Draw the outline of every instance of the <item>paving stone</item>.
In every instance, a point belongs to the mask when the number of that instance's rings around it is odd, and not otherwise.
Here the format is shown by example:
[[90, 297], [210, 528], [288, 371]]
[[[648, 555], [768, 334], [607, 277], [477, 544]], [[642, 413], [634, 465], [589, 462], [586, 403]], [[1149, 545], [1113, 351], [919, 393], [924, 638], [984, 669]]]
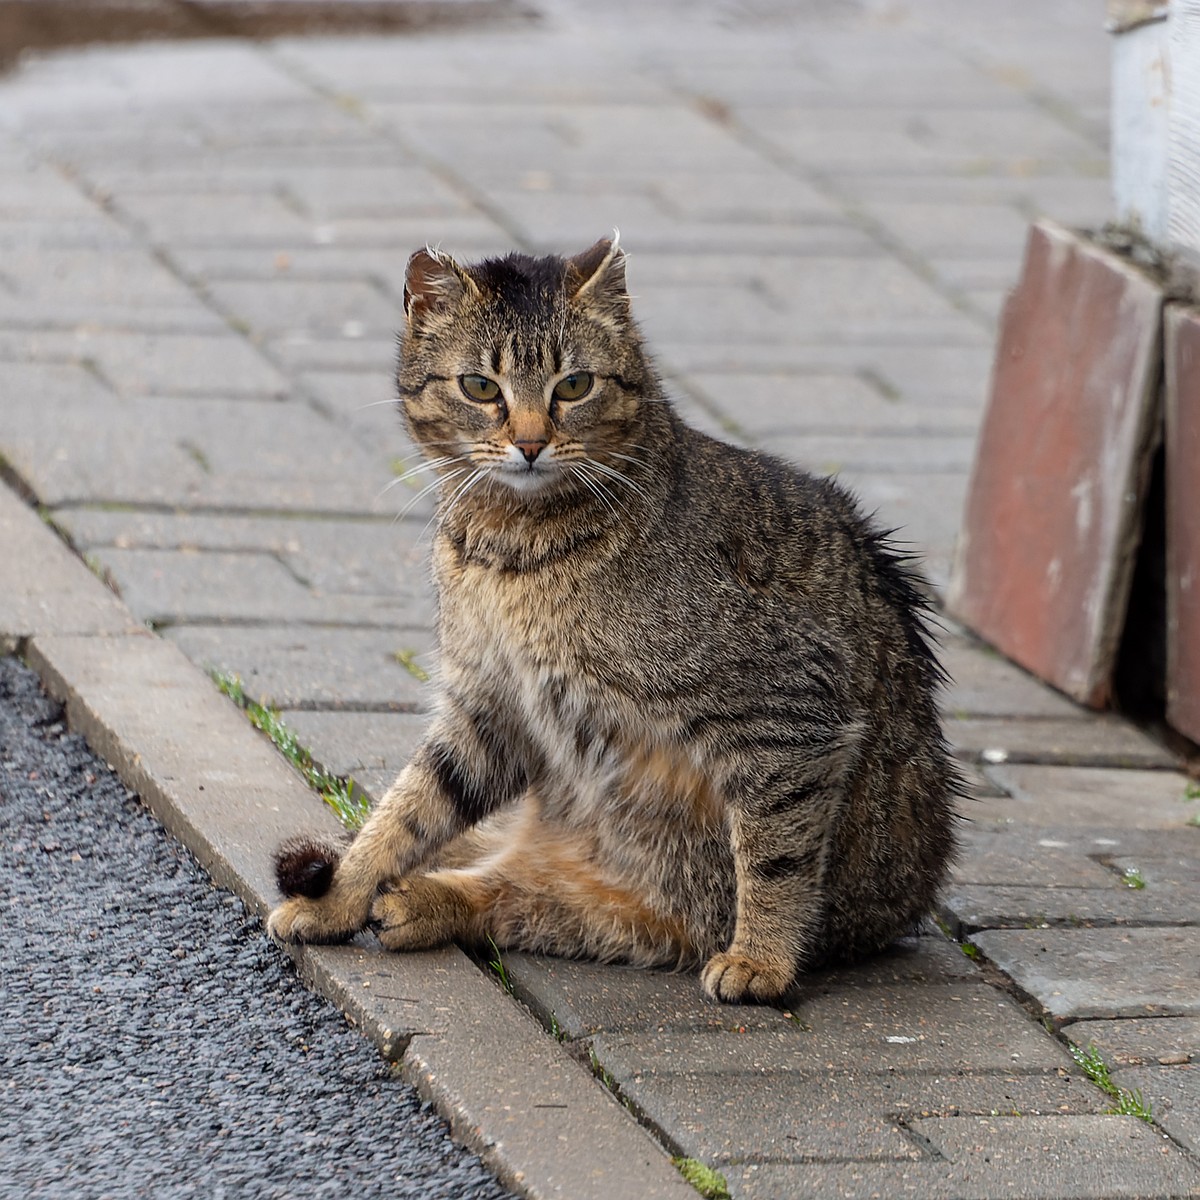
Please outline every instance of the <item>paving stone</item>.
[[875, 381], [849, 372], [835, 373], [774, 372], [761, 374], [694, 373], [684, 376], [684, 385], [701, 393], [756, 439], [767, 441], [776, 433], [819, 432], [825, 434], [877, 435], [888, 433], [975, 433], [980, 413], [970, 405], [954, 403], [919, 405], [885, 393]]
[[274, 359], [291, 371], [318, 370], [351, 371], [378, 370], [381, 366], [394, 364], [396, 348], [394, 338], [382, 339], [377, 337], [357, 339], [337, 338], [321, 338], [302, 331], [294, 331], [284, 335], [267, 339], [265, 343]]
[[1153, 1065], [1165, 1059], [1175, 1062], [1194, 1062], [1200, 1059], [1200, 1017], [1156, 1017], [1113, 1020], [1089, 1020], [1074, 1022], [1064, 1026], [1062, 1032], [1072, 1043], [1084, 1048], [1095, 1044], [1110, 1067]]
[[359, 775], [365, 768], [394, 778], [409, 761], [423, 740], [428, 726], [428, 718], [410, 713], [309, 711], [288, 709], [281, 713], [283, 720], [326, 769], [340, 776]]
[[[987, 1175], [972, 1188], [968, 1183], [959, 1195], [992, 1197], [1005, 1194], [1026, 1197], [1185, 1195], [1200, 1186], [1200, 1173], [1193, 1162], [1164, 1144], [1159, 1134], [1134, 1117], [1102, 1116], [983, 1116], [914, 1120], [913, 1133], [926, 1138], [934, 1150], [964, 1173]], [[1113, 1159], [1121, 1162], [1121, 1178], [1116, 1180]]]
[[1119, 885], [1126, 892], [1132, 890], [1123, 884], [1114, 870], [1104, 866], [1098, 860], [1118, 851], [1120, 832], [1068, 826], [1030, 830], [1020, 825], [996, 830], [972, 825], [961, 832], [961, 849], [951, 874], [955, 885], [969, 884], [1029, 886], [1039, 889], [1080, 888], [1109, 889]]
[[946, 716], [961, 719], [972, 717], [1044, 717], [1073, 718], [1079, 716], [1079, 710], [1072, 702], [1042, 685], [1035, 679], [988, 648], [959, 639], [947, 639], [942, 646], [941, 658], [951, 680], [942, 697], [941, 706]]
[[[103, 421], [96, 421], [97, 407], [77, 399], [20, 408], [5, 429], [3, 445], [10, 461], [43, 502], [54, 505], [93, 502], [166, 505], [173, 507], [281, 510], [370, 514], [387, 477], [383, 463], [308, 405], [262, 400], [138, 397], [105, 400]], [[87, 442], [64, 438], [64, 430], [78, 422], [90, 423], [93, 432]]]
[[772, 452], [802, 463], [815, 472], [826, 474], [844, 473], [854, 476], [900, 473], [965, 473], [969, 467], [974, 443], [972, 437], [948, 435], [876, 436], [842, 437], [817, 434], [799, 436], [780, 433], [770, 438], [769, 447]]
[[1085, 719], [1044, 718], [948, 718], [944, 723], [946, 735], [957, 756], [968, 761], [993, 763], [1014, 762], [1069, 766], [1156, 767], [1178, 767], [1178, 759], [1168, 749], [1125, 721], [1108, 716], [1092, 716]]
[[983, 931], [970, 938], [995, 964], [1058, 1019], [1163, 1015], [1200, 1016], [1200, 929], [1194, 928], [1119, 928]]
[[279, 332], [296, 329], [357, 338], [369, 334], [376, 336], [393, 331], [403, 320], [400, 305], [366, 282], [308, 281], [280, 279], [267, 282], [211, 282], [206, 290], [222, 308], [256, 331]]
[[852, 982], [807, 993], [795, 1007], [796, 1023], [778, 1030], [756, 1026], [717, 1033], [709, 1030], [600, 1035], [595, 1042], [602, 1062], [613, 1072], [642, 1072], [724, 1074], [779, 1072], [886, 1072], [904, 1075], [942, 1070], [949, 1061], [964, 1071], [1055, 1071], [1071, 1065], [1061, 1046], [1002, 993], [986, 984], [962, 980], [949, 984], [899, 983], [876, 987]]
[[114, 305], [131, 308], [171, 304], [182, 307], [197, 303], [198, 297], [188, 286], [169, 271], [147, 250], [140, 247], [110, 247], [106, 248], [48, 249], [6, 252], [3, 273], [18, 295], [29, 300], [72, 302], [94, 306]]
[[1076, 927], [1107, 926], [1176, 926], [1194, 923], [1196, 912], [1196, 890], [1180, 894], [1160, 889], [1134, 890], [1116, 880], [1107, 888], [1060, 886], [1053, 887], [1030, 884], [1002, 885], [949, 884], [943, 891], [940, 911], [959, 937], [983, 929], [1046, 929], [1062, 926]]
[[982, 431], [948, 604], [951, 612], [1021, 664], [1085, 703], [1100, 707], [1106, 702], [1139, 538], [1140, 506], [1148, 476], [1156, 419], [1161, 289], [1130, 265], [1050, 222], [1039, 222], [1030, 233], [1022, 279], [1006, 310], [998, 349], [992, 395]]
[[1176, 728], [1195, 741], [1200, 741], [1200, 604], [1196, 603], [1200, 588], [1200, 495], [1195, 466], [1200, 458], [1200, 312], [1171, 305], [1166, 315], [1166, 378], [1167, 598], [1167, 719]]
[[102, 548], [88, 556], [100, 567], [138, 618], [156, 627], [196, 623], [327, 623], [336, 625], [405, 628], [432, 622], [433, 603], [426, 591], [370, 595], [325, 593], [312, 590], [278, 559], [269, 554], [157, 550], [127, 550]]
[[980, 204], [958, 205], [943, 201], [937, 204], [895, 200], [879, 196], [867, 203], [867, 210], [891, 235], [923, 257], [936, 254], [941, 258], [960, 256], [973, 258], [988, 256], [999, 262], [1010, 263], [1018, 257], [1025, 238], [1026, 218], [1012, 206]]
[[[905, 1196], [929, 1200], [1087, 1200], [1094, 1198], [1181, 1197], [1195, 1194], [1195, 1166], [1178, 1151], [1155, 1141], [1155, 1134], [1132, 1117], [1060, 1117], [1037, 1124], [1027, 1117], [993, 1119], [1013, 1122], [1002, 1133], [995, 1161], [985, 1150], [982, 1136], [953, 1162], [760, 1164], [725, 1169], [732, 1195], [739, 1200], [821, 1200], [833, 1196], [854, 1200], [869, 1200]], [[945, 1130], [956, 1141], [969, 1141], [969, 1133], [985, 1131], [969, 1125], [967, 1131]], [[1114, 1162], [1129, 1166], [1118, 1177]]]
[[[352, 520], [308, 514], [284, 517], [182, 513], [119, 509], [57, 508], [53, 519], [81, 549], [96, 549], [100, 559], [116, 571], [118, 562], [108, 551], [178, 550], [185, 552], [257, 552], [273, 555], [287, 565], [293, 578], [326, 603], [312, 611], [328, 613], [349, 623], [353, 614], [385, 614], [390, 606], [410, 626], [433, 625], [434, 609], [429, 563], [430, 538], [427, 523], [431, 509], [423, 505], [421, 514], [403, 523], [378, 518]], [[369, 597], [369, 605], [345, 600], [349, 596]], [[236, 568], [237, 554], [221, 559]]]
[[413, 654], [418, 662], [433, 669], [435, 660], [431, 635], [421, 630], [351, 629], [303, 626], [284, 628], [189, 626], [170, 629], [169, 636], [198, 666], [232, 672], [240, 677], [249, 696], [282, 708], [328, 708], [338, 710], [419, 711], [430, 703], [433, 685], [418, 680], [394, 658], [397, 652]]
[[[1200, 1156], [1200, 1069], [1190, 1065], [1123, 1068], [1112, 1075], [1118, 1087], [1140, 1093], [1151, 1109], [1155, 1123], [1163, 1129], [1180, 1145], [1192, 1154]], [[1193, 1055], [1200, 1049], [1200, 1044], [1193, 1043]]]
[[[929, 1159], [928, 1147], [910, 1136], [902, 1126], [925, 1114], [952, 1116], [1017, 1111], [1023, 1114], [1084, 1114], [1098, 1112], [1107, 1099], [1081, 1077], [1054, 1072], [1029, 1074], [954, 1072], [908, 1074], [860, 1072], [736, 1071], [690, 1072], [683, 1063], [679, 1072], [658, 1073], [632, 1056], [625, 1062], [604, 1037], [595, 1039], [598, 1057], [614, 1074], [621, 1089], [643, 1115], [689, 1155], [710, 1163], [797, 1162], [816, 1160], [917, 1162]], [[760, 1035], [719, 1034], [722, 1039], [752, 1038]]]
[[243, 244], [258, 242], [273, 246], [312, 239], [312, 221], [299, 215], [274, 195], [213, 193], [184, 193], [177, 194], [123, 194], [115, 199], [118, 206], [142, 226], [152, 240], [180, 244], [213, 242]]
[[942, 898], [942, 910], [961, 931], [1001, 927], [1044, 927], [1050, 924], [1193, 925], [1200, 907], [1200, 834], [1165, 839], [1160, 831], [1094, 825], [1030, 828], [1024, 826], [990, 827], [975, 822], [962, 831], [963, 848]]
[[791, 1024], [781, 1011], [768, 1006], [723, 1005], [704, 996], [696, 974], [642, 969], [506, 952], [505, 962], [518, 997], [549, 1026], [554, 1020], [567, 1038], [577, 1039], [602, 1031], [613, 1033], [653, 1030], [788, 1030]]
[[[1010, 795], [1004, 803], [993, 806], [983, 801], [977, 815], [982, 820], [994, 818], [1034, 826], [1079, 824], [1084, 827], [1103, 825], [1132, 829], [1183, 829], [1190, 813], [1186, 799], [1187, 780], [1180, 774], [1169, 771], [1047, 766], [1012, 763], [988, 767], [987, 771]], [[1185, 828], [1182, 835], [1190, 837], [1193, 831]]]
[[186, 396], [283, 396], [288, 390], [287, 380], [249, 344], [233, 335], [215, 336], [150, 334], [122, 331], [82, 332], [75, 339], [76, 356], [94, 360], [104, 377], [123, 393]]

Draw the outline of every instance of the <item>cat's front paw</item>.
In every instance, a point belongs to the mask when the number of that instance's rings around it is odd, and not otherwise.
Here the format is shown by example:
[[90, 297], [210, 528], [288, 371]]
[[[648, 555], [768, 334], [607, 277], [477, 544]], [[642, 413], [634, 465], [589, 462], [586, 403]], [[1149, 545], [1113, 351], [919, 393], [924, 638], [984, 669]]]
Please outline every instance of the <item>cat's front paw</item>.
[[751, 957], [732, 948], [711, 957], [701, 973], [701, 983], [707, 994], [725, 1003], [768, 1003], [780, 999], [793, 982], [794, 971], [790, 965], [780, 960], [767, 960]]
[[362, 922], [328, 902], [326, 898], [315, 900], [300, 896], [287, 899], [271, 911], [267, 921], [267, 933], [278, 941], [323, 944], [340, 942], [350, 938], [360, 927]]

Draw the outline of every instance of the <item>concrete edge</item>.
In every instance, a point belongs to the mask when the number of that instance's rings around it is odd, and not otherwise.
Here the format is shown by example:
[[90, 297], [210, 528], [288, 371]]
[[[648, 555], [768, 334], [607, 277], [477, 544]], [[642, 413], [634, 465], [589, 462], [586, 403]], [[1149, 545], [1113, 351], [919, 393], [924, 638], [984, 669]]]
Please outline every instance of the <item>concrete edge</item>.
[[[53, 697], [65, 705], [69, 723], [204, 866], [214, 882], [235, 892], [261, 918], [274, 899], [270, 854], [281, 835], [337, 824], [322, 802], [177, 647], [150, 632], [17, 496], [0, 485], [0, 562], [16, 564], [23, 579], [45, 582], [19, 592], [0, 589], [0, 653], [22, 653]], [[676, 1171], [665, 1151], [591, 1074], [457, 948], [414, 955], [388, 955], [365, 933], [345, 947], [288, 947], [305, 984], [337, 1005], [449, 1123], [456, 1139], [478, 1154], [504, 1185], [530, 1200], [604, 1200], [620, 1195], [687, 1200], [696, 1194]]]

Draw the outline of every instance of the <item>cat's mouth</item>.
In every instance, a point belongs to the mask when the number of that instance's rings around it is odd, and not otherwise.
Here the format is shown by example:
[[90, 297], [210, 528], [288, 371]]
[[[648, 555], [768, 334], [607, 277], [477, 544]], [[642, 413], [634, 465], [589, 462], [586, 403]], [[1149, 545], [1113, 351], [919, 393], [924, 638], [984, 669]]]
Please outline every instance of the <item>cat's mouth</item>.
[[540, 490], [561, 475], [561, 464], [556, 458], [553, 445], [545, 445], [532, 454], [512, 444], [505, 456], [492, 466], [492, 475], [515, 490], [528, 493]]

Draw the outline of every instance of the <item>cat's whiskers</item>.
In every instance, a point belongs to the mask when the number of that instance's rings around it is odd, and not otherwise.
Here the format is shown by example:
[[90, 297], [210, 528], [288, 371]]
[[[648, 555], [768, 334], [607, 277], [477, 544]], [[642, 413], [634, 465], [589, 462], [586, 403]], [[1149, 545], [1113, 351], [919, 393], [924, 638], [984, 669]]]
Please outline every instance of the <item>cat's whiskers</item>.
[[566, 468], [571, 475], [577, 479], [594, 495], [616, 516], [618, 511], [613, 502], [613, 498], [599, 482], [588, 477], [583, 461], [566, 463]]
[[623, 484], [647, 500], [652, 499], [649, 492], [643, 487], [618, 470], [593, 458], [588, 458], [588, 462], [593, 468], [607, 477]]
[[480, 467], [476, 469], [463, 483], [459, 485], [446, 508], [438, 514], [442, 522], [447, 520], [454, 509], [464, 497], [470, 491], [491, 474], [489, 469]]
[[420, 490], [397, 516], [394, 521], [402, 520], [419, 501], [431, 492], [435, 491], [442, 483], [453, 480], [467, 472], [469, 468], [464, 465], [443, 474], [439, 474], [433, 481], [427, 484]]
[[434, 471], [461, 459], [461, 455], [450, 455], [426, 461], [404, 472], [383, 486], [378, 495], [381, 497], [393, 488], [427, 471]]

